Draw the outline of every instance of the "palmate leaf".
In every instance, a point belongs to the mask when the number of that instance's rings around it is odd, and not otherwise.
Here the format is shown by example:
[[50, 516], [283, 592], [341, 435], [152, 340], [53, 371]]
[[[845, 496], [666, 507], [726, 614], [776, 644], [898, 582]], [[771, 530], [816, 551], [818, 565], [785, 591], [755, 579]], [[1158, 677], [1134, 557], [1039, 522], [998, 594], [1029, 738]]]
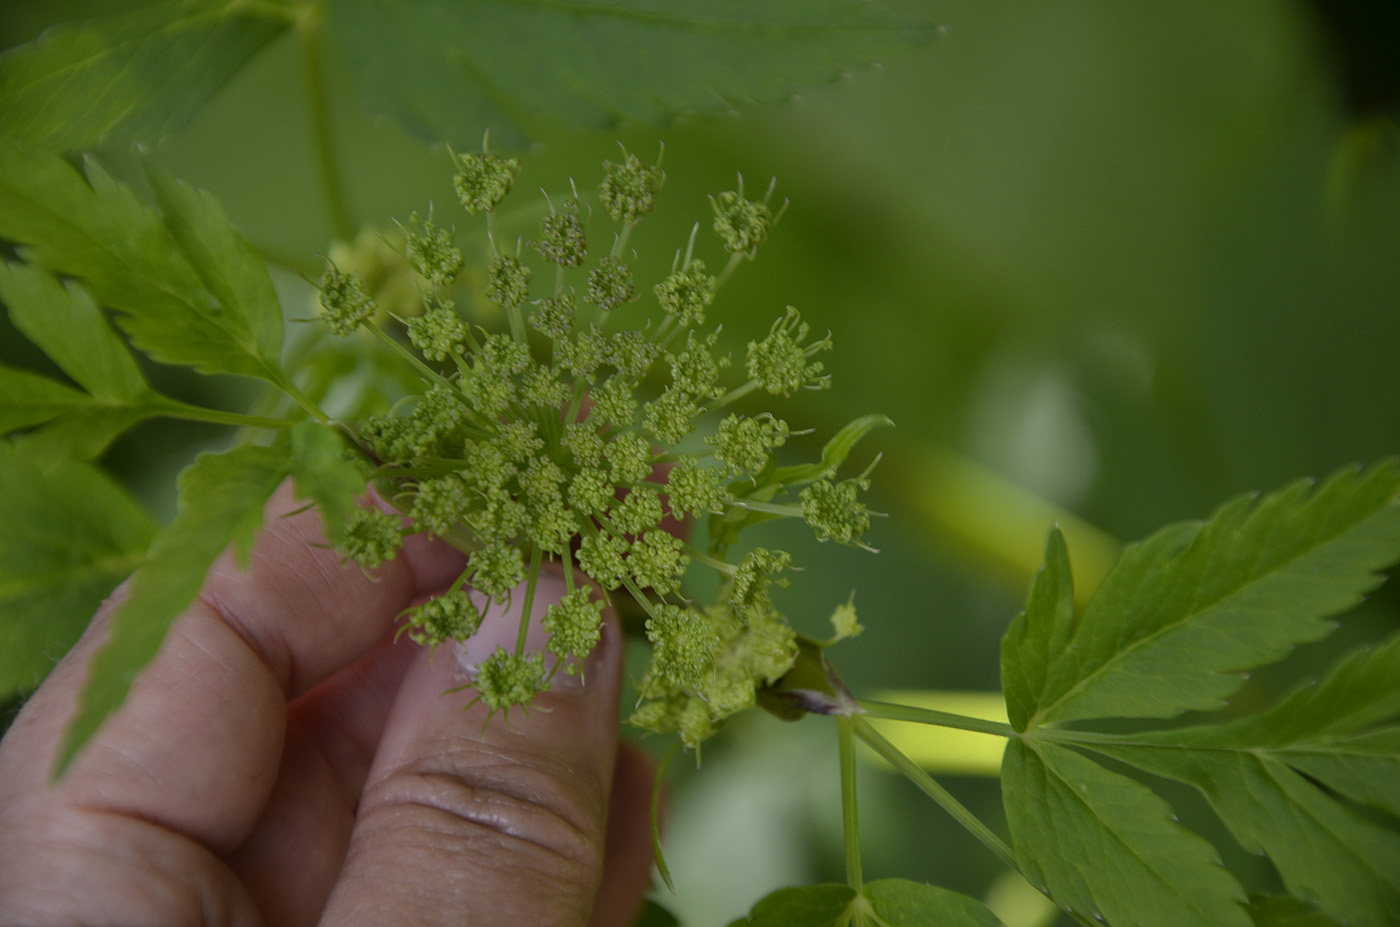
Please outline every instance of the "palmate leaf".
[[1061, 599], [1032, 600], [1003, 670], [1009, 705], [1019, 713], [1021, 731], [1045, 723], [1104, 717], [1166, 718], [1188, 710], [1215, 710], [1244, 683], [1241, 671], [1284, 657], [1296, 644], [1325, 637], [1333, 626], [1324, 619], [1351, 606], [1381, 581], [1376, 571], [1400, 558], [1400, 467], [1392, 461], [1366, 471], [1346, 470], [1319, 487], [1302, 481], [1264, 498], [1244, 496], [1222, 506], [1207, 522], [1174, 525], [1127, 549], [1066, 636]]
[[328, 29], [368, 104], [428, 140], [477, 145], [486, 126], [498, 140], [517, 145], [528, 140], [528, 127], [542, 118], [570, 125], [609, 126], [621, 121], [653, 122], [685, 112], [725, 110], [736, 101], [779, 99], [799, 83], [832, 78], [845, 68], [871, 62], [899, 47], [928, 39], [934, 32], [928, 24], [902, 20], [863, 0], [553, 0], [418, 0], [336, 0], [328, 5]]
[[65, 731], [54, 773], [59, 776], [108, 716], [122, 704], [134, 678], [156, 653], [172, 621], [194, 600], [213, 561], [231, 542], [245, 555], [261, 522], [264, 503], [289, 472], [290, 454], [286, 447], [243, 446], [222, 454], [203, 454], [180, 476], [178, 511], [174, 520], [155, 537], [146, 562], [131, 580], [128, 599], [111, 617], [108, 641], [92, 661], [75, 716]]
[[1141, 783], [1101, 766], [1083, 750], [1198, 787], [1242, 846], [1269, 855], [1292, 894], [1342, 923], [1383, 925], [1400, 922], [1400, 834], [1349, 803], [1367, 804], [1394, 815], [1400, 803], [1400, 641], [1348, 658], [1321, 682], [1299, 691], [1268, 712], [1229, 723], [1118, 735], [1070, 729], [1065, 720], [1167, 717], [1186, 709], [1216, 707], [1241, 684], [1236, 672], [1278, 658], [1296, 643], [1327, 634], [1326, 617], [1352, 604], [1381, 580], [1377, 572], [1400, 560], [1400, 470], [1392, 461], [1364, 471], [1347, 470], [1318, 487], [1299, 483], [1264, 498], [1228, 502], [1208, 523], [1172, 526], [1127, 551], [1081, 614], [1075, 617], [1069, 562], [1061, 539], [1053, 533], [1026, 608], [1003, 640], [1002, 671], [1014, 736], [1002, 763], [1004, 798], [1018, 861], [1056, 900], [1088, 916], [1101, 912], [1111, 924], [1240, 923], [1242, 891], [1216, 864], [1213, 847], [1176, 825], [1166, 804]]
[[755, 904], [748, 916], [733, 922], [729, 927], [848, 927], [857, 909], [867, 912], [866, 923], [895, 927], [998, 927], [1003, 923], [979, 900], [943, 888], [899, 879], [887, 879], [866, 883], [860, 892], [846, 884], [823, 884], [781, 889], [766, 896]]
[[45, 429], [27, 439], [28, 450], [34, 457], [89, 459], [98, 456], [119, 434], [151, 416], [180, 411], [182, 405], [150, 389], [131, 355], [86, 292], [74, 284], [64, 287], [51, 274], [32, 266], [0, 261], [0, 295], [16, 328], [44, 352], [87, 393], [83, 393], [29, 372], [0, 370], [0, 432], [47, 422]]
[[190, 365], [203, 372], [248, 375], [283, 385], [287, 382], [280, 368], [281, 320], [275, 301], [269, 304], [270, 285], [260, 284], [267, 271], [209, 198], [169, 183], [162, 199], [168, 212], [164, 223], [92, 160], [87, 161], [86, 179], [60, 157], [31, 152], [8, 141], [0, 141], [0, 235], [25, 246], [30, 261], [62, 274], [81, 278], [98, 303], [121, 312], [119, 320], [137, 347], [161, 362]]
[[1400, 833], [1355, 810], [1350, 801], [1400, 815], [1400, 637], [1395, 637], [1377, 649], [1350, 654], [1319, 682], [1299, 689], [1266, 712], [1227, 723], [1140, 734], [1120, 742], [1086, 743], [1086, 747], [1144, 770], [1197, 787], [1243, 847], [1269, 855], [1293, 896], [1314, 901], [1323, 912], [1346, 924], [1400, 924]]
[[7, 442], [0, 442], [0, 698], [35, 688], [55, 662], [73, 644], [104, 597], [140, 563], [156, 529], [146, 512], [114, 481], [93, 465], [70, 461], [42, 467]]
[[55, 26], [37, 40], [0, 54], [0, 134], [55, 151], [86, 148], [105, 135], [117, 133], [150, 137], [188, 122], [201, 106], [265, 46], [289, 27], [294, 17], [293, 9], [274, 0], [254, 4], [229, 0], [179, 0], [92, 22]]

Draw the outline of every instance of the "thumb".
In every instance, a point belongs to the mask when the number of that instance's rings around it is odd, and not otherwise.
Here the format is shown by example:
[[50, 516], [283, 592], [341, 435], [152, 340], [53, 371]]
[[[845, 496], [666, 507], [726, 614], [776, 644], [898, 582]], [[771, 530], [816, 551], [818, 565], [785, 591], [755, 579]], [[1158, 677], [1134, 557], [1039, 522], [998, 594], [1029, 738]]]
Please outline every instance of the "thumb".
[[[526, 715], [519, 708], [486, 722], [487, 708], [479, 703], [464, 711], [475, 691], [443, 694], [464, 682], [451, 650], [420, 654], [399, 691], [365, 785], [343, 871], [324, 913], [323, 924], [521, 924], [586, 925], [600, 885], [615, 757], [623, 644], [615, 616], [607, 615], [600, 642], [584, 666], [586, 685], [560, 671], [555, 675], [552, 690], [538, 694]], [[461, 662], [474, 666], [500, 646], [514, 649], [523, 594], [517, 589], [512, 608], [490, 608], [477, 634], [462, 647]], [[531, 620], [530, 648], [537, 651], [545, 638], [539, 628], [546, 607], [564, 596], [562, 578], [540, 575]]]

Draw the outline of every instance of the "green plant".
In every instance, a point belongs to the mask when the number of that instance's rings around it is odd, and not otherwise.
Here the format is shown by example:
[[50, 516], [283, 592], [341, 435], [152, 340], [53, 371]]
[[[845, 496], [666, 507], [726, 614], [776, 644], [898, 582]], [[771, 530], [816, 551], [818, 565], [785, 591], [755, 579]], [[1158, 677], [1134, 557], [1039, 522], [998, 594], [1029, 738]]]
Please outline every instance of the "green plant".
[[[1025, 608], [1002, 638], [1001, 673], [1007, 723], [853, 697], [826, 657], [827, 646], [860, 631], [852, 604], [836, 599], [831, 642], [796, 634], [774, 604], [802, 555], [747, 540], [781, 518], [804, 520], [820, 539], [862, 546], [871, 467], [845, 466], [855, 445], [889, 420], [868, 414], [835, 431], [812, 462], [785, 463], [793, 428], [754, 402], [827, 386], [823, 339], [791, 308], [744, 344], [705, 326], [717, 290], [765, 240], [782, 207], [737, 188], [710, 200], [720, 253], [693, 232], [657, 281], [636, 279], [633, 233], [662, 189], [662, 168], [623, 150], [594, 191], [572, 188], [537, 207], [500, 208], [521, 165], [489, 152], [453, 155], [454, 191], [474, 226], [459, 235], [443, 206], [331, 251], [316, 289], [328, 333], [307, 321], [288, 350], [282, 305], [263, 259], [212, 199], [144, 160], [153, 208], [89, 159], [82, 173], [49, 149], [83, 148], [109, 130], [140, 132], [179, 118], [239, 62], [209, 58], [203, 81], [123, 89], [132, 105], [92, 109], [86, 89], [54, 87], [81, 41], [106, 49], [77, 75], [107, 81], [177, 40], [232, 29], [245, 53], [294, 25], [311, 55], [320, 34], [322, 6], [183, 6], [19, 49], [4, 60], [7, 136], [0, 150], [0, 236], [16, 245], [0, 276], [10, 320], [68, 379], [14, 366], [0, 368], [3, 478], [7, 607], [6, 689], [29, 690], [116, 580], [141, 565], [65, 744], [65, 763], [112, 710], [223, 548], [250, 542], [266, 499], [286, 477], [324, 514], [327, 537], [363, 569], [391, 557], [406, 531], [429, 530], [468, 551], [470, 565], [450, 592], [403, 615], [402, 634], [429, 647], [471, 634], [486, 599], [501, 601], [523, 582], [527, 603], [546, 560], [562, 564], [570, 596], [546, 618], [551, 656], [502, 649], [477, 671], [477, 694], [494, 712], [523, 709], [551, 672], [572, 672], [593, 642], [604, 596], [652, 646], [633, 723], [697, 749], [729, 715], [758, 704], [780, 717], [833, 716], [839, 746], [846, 882], [782, 889], [757, 903], [743, 924], [997, 924], [997, 916], [970, 896], [905, 880], [864, 881], [857, 811], [855, 741], [863, 740], [1012, 868], [1085, 924], [1389, 923], [1399, 918], [1400, 640], [1346, 653], [1316, 681], [1268, 704], [1231, 704], [1249, 672], [1331, 633], [1330, 617], [1354, 606], [1400, 558], [1400, 469], [1392, 461], [1224, 504], [1208, 521], [1175, 524], [1128, 548], [1089, 594], [1071, 573], [1069, 543], [1052, 528]], [[234, 448], [198, 458], [181, 477], [179, 513], [161, 530], [93, 461], [128, 428], [156, 416], [238, 427]], [[1009, 844], [870, 723], [881, 718], [972, 730], [1007, 738], [1002, 778]], [[1172, 780], [1199, 791], [1235, 842], [1270, 859], [1279, 880], [1273, 895], [1253, 894], [1145, 782]], [[426, 133], [456, 138], [494, 122], [497, 145], [512, 141], [498, 112], [443, 111], [443, 89], [371, 69], [372, 94], [392, 109], [422, 98]], [[249, 411], [228, 411], [154, 390], [131, 348], [155, 361], [263, 383]], [[341, 42], [362, 56], [430, 31], [379, 22], [391, 4], [346, 4]], [[587, 118], [578, 89], [542, 80], [508, 109]], [[835, 1], [813, 13], [833, 30], [876, 14]], [[718, 574], [711, 601], [681, 589], [690, 566]], [[356, 502], [372, 483], [413, 525]], [[536, 35], [567, 35], [568, 15], [534, 11]], [[701, 535], [684, 542], [662, 523], [666, 515], [701, 519]], [[339, 191], [330, 208], [346, 240], [353, 230]], [[739, 74], [741, 90], [759, 93], [772, 78]], [[456, 16], [449, 4], [424, 4], [421, 16]], [[598, 72], [592, 94], [622, 93]], [[765, 40], [764, 63], [788, 61]], [[676, 78], [692, 94], [711, 79]], [[640, 100], [615, 111], [645, 116]], [[574, 584], [575, 566], [599, 587]], [[60, 527], [56, 543], [31, 532]], [[327, 189], [340, 188], [328, 156]]]

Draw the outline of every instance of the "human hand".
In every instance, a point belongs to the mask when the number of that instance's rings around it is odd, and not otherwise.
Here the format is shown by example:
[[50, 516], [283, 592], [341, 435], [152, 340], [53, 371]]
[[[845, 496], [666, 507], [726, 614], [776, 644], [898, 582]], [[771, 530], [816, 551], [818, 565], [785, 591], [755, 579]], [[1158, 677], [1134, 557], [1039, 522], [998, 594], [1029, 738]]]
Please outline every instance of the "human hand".
[[[445, 545], [417, 536], [371, 579], [324, 547], [316, 513], [301, 513], [285, 485], [268, 506], [266, 526], [243, 573], [226, 553], [211, 571], [199, 598], [172, 627], [156, 659], [134, 683], [125, 706], [98, 732], [57, 786], [48, 782], [55, 750], [111, 613], [123, 598], [120, 588], [100, 610], [86, 633], [23, 708], [0, 746], [0, 924], [398, 924], [627, 925], [637, 912], [651, 867], [647, 812], [650, 771], [641, 753], [618, 745], [617, 725], [623, 642], [614, 617], [585, 667], [586, 687], [561, 672], [528, 712], [485, 723], [485, 706], [463, 710], [471, 692], [443, 694], [463, 681], [453, 653], [392, 643], [395, 618], [404, 608], [446, 587], [461, 572], [463, 558]], [[479, 662], [499, 644], [514, 646], [520, 595], [512, 613], [493, 608], [463, 656]], [[563, 594], [563, 582], [541, 577], [531, 626], [536, 636], [544, 608]]]

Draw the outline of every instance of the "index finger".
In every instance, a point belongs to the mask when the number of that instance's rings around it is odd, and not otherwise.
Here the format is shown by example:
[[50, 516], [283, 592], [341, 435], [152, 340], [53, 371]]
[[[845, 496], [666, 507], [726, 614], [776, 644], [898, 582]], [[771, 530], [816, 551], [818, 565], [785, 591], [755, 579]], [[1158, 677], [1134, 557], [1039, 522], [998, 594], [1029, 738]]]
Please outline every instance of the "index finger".
[[[174, 624], [158, 655], [133, 685], [126, 702], [75, 761], [59, 791], [43, 798], [82, 811], [111, 812], [153, 822], [221, 854], [238, 845], [259, 815], [275, 778], [284, 734], [287, 701], [353, 662], [384, 636], [398, 614], [414, 600], [449, 583], [462, 569], [462, 558], [442, 544], [412, 537], [398, 557], [369, 576], [356, 567], [342, 568], [339, 554], [327, 548], [315, 512], [287, 515], [297, 507], [285, 484], [267, 505], [265, 526], [242, 573], [226, 553], [211, 571], [198, 600]], [[120, 590], [100, 611], [88, 631], [22, 711], [0, 751], [1, 801], [36, 801], [46, 793], [47, 762], [72, 711], [89, 661], [101, 644], [107, 619], [121, 601]]]

